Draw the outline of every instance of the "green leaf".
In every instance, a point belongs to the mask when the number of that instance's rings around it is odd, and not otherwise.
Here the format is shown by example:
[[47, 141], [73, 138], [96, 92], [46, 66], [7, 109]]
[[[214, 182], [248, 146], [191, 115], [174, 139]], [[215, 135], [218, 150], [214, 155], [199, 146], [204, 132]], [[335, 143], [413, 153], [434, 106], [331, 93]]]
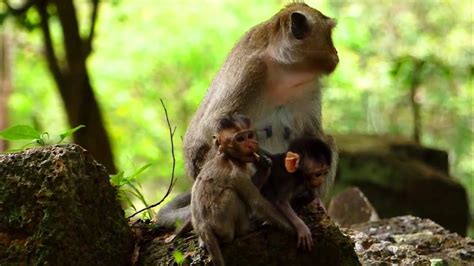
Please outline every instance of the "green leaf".
[[181, 251], [174, 251], [173, 254], [173, 256], [175, 260], [178, 265], [182, 265], [184, 262], [186, 257], [184, 255]]
[[66, 138], [72, 135], [77, 131], [80, 129], [85, 127], [84, 125], [80, 125], [76, 127], [68, 130], [60, 134], [60, 139], [59, 143], [60, 143]]
[[121, 171], [119, 172], [118, 173], [114, 175], [110, 175], [110, 177], [111, 183], [115, 185], [120, 187], [121, 186], [124, 184], [122, 182], [124, 178], [124, 171]]
[[32, 140], [41, 139], [41, 133], [39, 132], [35, 129], [30, 126], [24, 125], [17, 125], [8, 128], [2, 131], [0, 131], [0, 138], [2, 138], [8, 140]]
[[130, 180], [133, 179], [139, 175], [154, 164], [150, 163], [149, 163], [141, 167], [136, 171], [128, 177], [126, 178]]

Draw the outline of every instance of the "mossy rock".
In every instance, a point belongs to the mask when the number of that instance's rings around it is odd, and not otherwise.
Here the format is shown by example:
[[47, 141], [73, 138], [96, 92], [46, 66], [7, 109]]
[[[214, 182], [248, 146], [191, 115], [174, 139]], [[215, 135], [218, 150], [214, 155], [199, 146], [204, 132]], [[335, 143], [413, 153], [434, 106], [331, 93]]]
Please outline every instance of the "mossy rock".
[[125, 265], [129, 263], [131, 250], [133, 246], [133, 237], [116, 196], [117, 190], [110, 184], [107, 170], [95, 161], [84, 149], [76, 145], [56, 145], [38, 148], [34, 148], [19, 152], [0, 155], [0, 265], [36, 265], [40, 264], [63, 265]]
[[[360, 265], [352, 243], [349, 238], [343, 235], [326, 214], [322, 213], [320, 209], [306, 207], [301, 214], [311, 230], [313, 235], [314, 245], [312, 251], [304, 251], [296, 247], [296, 236], [285, 233], [277, 229], [267, 226], [245, 236], [236, 239], [231, 243], [222, 245], [222, 252], [227, 266], [236, 265], [321, 265]], [[199, 247], [197, 237], [193, 232], [182, 238], [175, 239], [172, 243], [165, 243], [165, 239], [169, 236], [170, 232], [155, 233], [151, 230], [140, 235], [144, 235], [139, 244], [140, 250], [137, 265], [171, 265], [176, 264], [176, 259], [181, 256], [184, 265], [212, 265], [210, 259], [205, 251]]]

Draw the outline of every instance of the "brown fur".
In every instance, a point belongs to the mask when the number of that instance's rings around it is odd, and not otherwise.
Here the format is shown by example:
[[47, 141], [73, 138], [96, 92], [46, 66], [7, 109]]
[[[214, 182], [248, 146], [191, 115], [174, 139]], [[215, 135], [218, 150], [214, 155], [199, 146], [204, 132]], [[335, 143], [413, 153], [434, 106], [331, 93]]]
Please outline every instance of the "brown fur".
[[[331, 34], [335, 24], [333, 20], [325, 16], [320, 12], [302, 3], [294, 3], [287, 6], [271, 18], [249, 30], [234, 47], [212, 83], [207, 93], [190, 124], [184, 140], [186, 167], [190, 176], [196, 178], [207, 158], [213, 158], [213, 154], [208, 155], [212, 142], [211, 138], [219, 118], [226, 114], [236, 112], [247, 116], [256, 124], [259, 142], [263, 148], [272, 153], [283, 152], [292, 139], [303, 136], [312, 136], [323, 138], [324, 134], [321, 123], [321, 88], [318, 82], [321, 76], [333, 72], [338, 62], [337, 52], [332, 43]], [[292, 34], [291, 15], [296, 12], [305, 16], [309, 29], [304, 39], [296, 39]], [[332, 184], [337, 162], [337, 152], [334, 145], [333, 150], [332, 172], [318, 191], [320, 195]], [[264, 128], [271, 124], [274, 137], [265, 137]], [[289, 139], [281, 137], [285, 128], [292, 129]]]
[[[249, 230], [250, 224], [249, 216], [251, 212], [264, 219], [269, 221], [292, 233], [292, 227], [282, 216], [260, 193], [251, 181], [249, 165], [245, 152], [244, 143], [238, 143], [229, 137], [235, 132], [242, 129], [235, 126], [233, 130], [228, 128], [222, 129], [218, 132], [216, 143], [221, 152], [206, 162], [194, 183], [191, 195], [191, 220], [195, 231], [210, 253], [215, 265], [224, 265], [224, 261], [219, 248], [219, 243], [230, 242], [237, 236], [245, 234]], [[239, 150], [242, 154], [235, 152]]]

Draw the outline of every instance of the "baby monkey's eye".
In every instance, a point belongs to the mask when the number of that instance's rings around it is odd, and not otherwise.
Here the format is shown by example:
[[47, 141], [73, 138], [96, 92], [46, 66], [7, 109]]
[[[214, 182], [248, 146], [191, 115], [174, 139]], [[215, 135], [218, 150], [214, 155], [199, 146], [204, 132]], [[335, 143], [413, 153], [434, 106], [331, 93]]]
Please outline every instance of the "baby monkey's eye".
[[249, 132], [251, 133], [248, 133], [247, 138], [250, 139], [254, 139], [255, 135], [253, 132]]
[[238, 136], [236, 139], [237, 142], [243, 142], [244, 141], [244, 137], [242, 136]]

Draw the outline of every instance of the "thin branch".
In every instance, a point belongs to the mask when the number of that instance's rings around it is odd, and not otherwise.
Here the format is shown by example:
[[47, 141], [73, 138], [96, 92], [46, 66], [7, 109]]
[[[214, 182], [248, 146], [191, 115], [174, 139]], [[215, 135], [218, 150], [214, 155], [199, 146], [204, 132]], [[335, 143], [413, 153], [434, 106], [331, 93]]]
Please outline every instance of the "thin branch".
[[11, 5], [8, 0], [3, 1], [6, 5], [9, 11], [14, 15], [20, 15], [24, 13], [35, 4], [36, 1], [35, 0], [31, 0], [25, 3], [20, 7], [16, 8], [11, 6]]
[[136, 215], [144, 211], [155, 207], [159, 205], [168, 197], [172, 190], [177, 180], [175, 177], [175, 168], [176, 162], [174, 148], [174, 142], [173, 140], [176, 129], [176, 126], [172, 129], [167, 110], [165, 105], [162, 99], [160, 99], [160, 101], [163, 107], [169, 131], [170, 141], [171, 145], [172, 163], [172, 168], [170, 184], [169, 185], [167, 191], [163, 197], [160, 201], [154, 204], [144, 208], [134, 213], [128, 217], [127, 216], [127, 220], [132, 218]]
[[49, 25], [49, 16], [47, 12], [47, 0], [42, 0], [37, 2], [36, 6], [41, 19], [40, 23], [43, 34], [45, 47], [46, 57], [49, 67], [53, 75], [53, 77], [59, 88], [62, 88], [63, 79], [63, 75], [59, 66], [54, 49]]
[[99, 0], [92, 0], [92, 5], [93, 5], [91, 14], [90, 23], [90, 28], [88, 36], [85, 42], [84, 52], [85, 54], [84, 56], [86, 57], [91, 53], [92, 49], [92, 41], [95, 33], [95, 29], [97, 18], [98, 12]]

